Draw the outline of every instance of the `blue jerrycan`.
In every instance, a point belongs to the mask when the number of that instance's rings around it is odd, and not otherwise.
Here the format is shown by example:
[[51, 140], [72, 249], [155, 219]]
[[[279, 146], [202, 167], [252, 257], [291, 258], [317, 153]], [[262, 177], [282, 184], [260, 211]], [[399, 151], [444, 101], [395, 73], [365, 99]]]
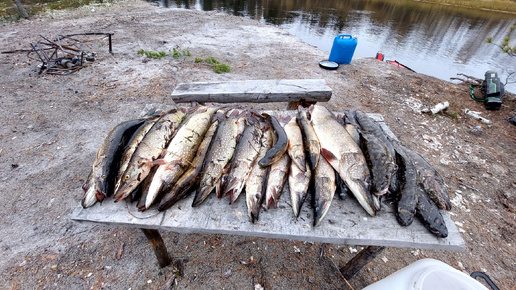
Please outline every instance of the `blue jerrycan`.
[[349, 64], [351, 61], [357, 45], [357, 36], [353, 37], [350, 35], [338, 35], [334, 40], [332, 48], [330, 53], [329, 60], [335, 62], [339, 64]]

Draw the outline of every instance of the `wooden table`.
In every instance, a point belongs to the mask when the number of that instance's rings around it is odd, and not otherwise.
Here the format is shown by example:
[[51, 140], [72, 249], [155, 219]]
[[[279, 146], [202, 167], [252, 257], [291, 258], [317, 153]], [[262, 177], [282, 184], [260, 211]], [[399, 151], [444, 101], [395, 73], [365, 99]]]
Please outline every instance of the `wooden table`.
[[[448, 238], [436, 238], [416, 218], [410, 227], [400, 227], [395, 217], [395, 209], [385, 204], [375, 217], [369, 216], [352, 196], [344, 200], [336, 196], [328, 213], [319, 226], [313, 227], [313, 210], [309, 205], [311, 200], [306, 200], [297, 219], [293, 215], [287, 183], [278, 208], [260, 212], [259, 221], [253, 224], [249, 222], [244, 194], [231, 206], [227, 199], [219, 200], [213, 193], [199, 207], [191, 208], [193, 196], [178, 202], [170, 209], [160, 213], [153, 207], [144, 212], [138, 212], [134, 204], [116, 203], [110, 198], [101, 203], [85, 210], [79, 205], [71, 215], [71, 219], [80, 222], [87, 222], [115, 226], [140, 228], [149, 239], [161, 267], [169, 265], [171, 260], [158, 230], [182, 233], [224, 234], [339, 244], [360, 245], [367, 246], [340, 270], [345, 278], [349, 279], [386, 247], [395, 247], [440, 250], [459, 251], [465, 250], [465, 243], [448, 212], [441, 211], [449, 231]], [[378, 114], [370, 114], [384, 129], [390, 135], [395, 137]]]
[[[401, 227], [396, 220], [393, 208], [385, 204], [375, 217], [369, 216], [352, 196], [345, 200], [335, 197], [330, 209], [319, 226], [313, 227], [313, 212], [310, 199], [306, 200], [297, 219], [293, 215], [287, 182], [278, 208], [261, 213], [258, 221], [253, 224], [249, 222], [244, 194], [232, 206], [227, 199], [220, 200], [213, 194], [195, 209], [191, 207], [193, 196], [180, 201], [167, 211], [159, 212], [153, 207], [144, 212], [138, 212], [134, 204], [115, 203], [109, 198], [102, 203], [84, 210], [79, 204], [72, 214], [70, 219], [80, 222], [96, 223], [113, 226], [134, 227], [142, 229], [151, 244], [161, 267], [169, 265], [171, 261], [166, 247], [158, 230], [184, 233], [225, 234], [339, 244], [361, 245], [367, 246], [352, 259], [340, 270], [345, 278], [349, 279], [386, 247], [395, 247], [457, 251], [465, 250], [465, 243], [447, 212], [442, 212], [448, 229], [448, 237], [444, 239], [435, 237], [416, 219], [410, 227]], [[296, 109], [298, 105], [329, 101], [333, 92], [323, 79], [309, 80], [260, 80], [178, 84], [171, 97], [176, 103], [193, 102], [213, 102], [222, 103], [245, 102], [289, 102], [287, 109]], [[379, 114], [370, 114], [392, 138], [396, 138]]]

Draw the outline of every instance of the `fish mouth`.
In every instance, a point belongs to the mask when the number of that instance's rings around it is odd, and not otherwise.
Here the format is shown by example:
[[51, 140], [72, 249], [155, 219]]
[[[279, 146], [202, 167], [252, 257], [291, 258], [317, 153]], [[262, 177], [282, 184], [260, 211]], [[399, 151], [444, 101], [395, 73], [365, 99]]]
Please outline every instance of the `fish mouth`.
[[257, 207], [255, 207], [251, 210], [250, 215], [250, 219], [251, 223], [255, 223], [253, 222], [258, 221], [259, 213], [260, 213], [260, 209], [257, 205]]
[[215, 186], [204, 186], [196, 192], [192, 205], [192, 207], [195, 207], [201, 204], [209, 195], [213, 190]]
[[372, 216], [376, 216], [376, 213], [372, 206], [372, 201], [370, 195], [370, 193], [365, 186], [366, 185], [359, 181], [361, 180], [354, 180], [350, 182], [346, 182], [350, 190], [356, 198], [357, 200], [364, 209], [368, 213]]
[[373, 193], [377, 196], [381, 196], [384, 195], [388, 192], [389, 186], [388, 184], [386, 187], [385, 187], [381, 190], [375, 192]]
[[118, 191], [117, 190], [114, 196], [114, 202], [118, 202], [124, 199], [133, 191], [136, 186], [134, 186], [130, 183], [126, 183], [121, 186], [120, 187]]

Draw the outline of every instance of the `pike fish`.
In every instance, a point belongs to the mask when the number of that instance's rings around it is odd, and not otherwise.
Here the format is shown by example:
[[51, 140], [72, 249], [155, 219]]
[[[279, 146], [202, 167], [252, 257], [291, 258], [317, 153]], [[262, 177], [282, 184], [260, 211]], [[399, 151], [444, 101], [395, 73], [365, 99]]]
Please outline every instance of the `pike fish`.
[[164, 157], [153, 162], [155, 164], [160, 164], [149, 187], [149, 191], [147, 195], [146, 204], [147, 209], [153, 204], [158, 195], [162, 192], [168, 192], [175, 182], [188, 167], [193, 159], [196, 152], [204, 136], [210, 125], [212, 117], [216, 110], [215, 108], [200, 107], [193, 114], [188, 117], [180, 127], [165, 151]]
[[192, 206], [195, 207], [202, 203], [208, 196], [216, 186], [220, 186], [220, 180], [227, 165], [235, 152], [239, 128], [239, 116], [238, 111], [232, 111], [228, 112], [229, 116], [225, 116], [223, 111], [218, 111], [216, 117], [220, 122], [205, 159], [204, 162], [200, 181], [199, 188], [196, 192]]
[[204, 137], [190, 166], [187, 170], [177, 181], [169, 192], [167, 192], [160, 202], [158, 209], [159, 211], [163, 211], [169, 208], [179, 200], [186, 197], [191, 191], [191, 188], [198, 182], [199, 176], [203, 163], [203, 161], [209, 148], [211, 142], [218, 127], [219, 121], [215, 120], [208, 129]]
[[400, 225], [407, 226], [411, 224], [415, 215], [418, 196], [419, 192], [422, 188], [418, 186], [416, 169], [411, 159], [406, 152], [401, 144], [395, 142], [393, 144], [396, 151], [398, 164], [400, 165], [400, 178], [399, 178], [401, 187], [398, 195], [396, 216]]
[[173, 110], [162, 116], [152, 127], [142, 140], [132, 156], [128, 166], [121, 180], [120, 186], [118, 190], [115, 194], [115, 203], [127, 197], [145, 178], [149, 173], [153, 165], [152, 162], [159, 157], [171, 139], [174, 133], [182, 121], [186, 114], [186, 112], [182, 110]]
[[336, 185], [335, 174], [334, 170], [328, 162], [323, 158], [321, 158], [317, 167], [314, 174], [314, 185], [315, 189], [314, 198], [314, 226], [318, 226], [326, 214], [330, 206], [334, 196], [336, 189]]
[[86, 181], [83, 185], [82, 187], [84, 194], [81, 203], [84, 209], [92, 206], [97, 202], [97, 195], [98, 189], [96, 180], [95, 176], [99, 176], [99, 172], [100, 166], [99, 168], [98, 166], [93, 168], [90, 172]]
[[448, 237], [448, 230], [445, 223], [443, 218], [438, 208], [429, 198], [423, 190], [419, 191], [417, 204], [416, 209], [416, 213], [418, 217], [425, 227], [433, 234], [439, 237], [444, 238]]
[[139, 188], [141, 192], [140, 198], [139, 198], [137, 203], [136, 206], [138, 209], [138, 211], [142, 211], [141, 212], [146, 210], [145, 204], [150, 185], [152, 181], [154, 175], [158, 167], [159, 166], [153, 166], [148, 174], [143, 181], [139, 184], [137, 188]]
[[360, 145], [360, 137], [358, 129], [360, 127], [354, 118], [355, 114], [350, 112], [354, 112], [352, 111], [345, 111], [344, 115], [337, 114], [337, 119], [341, 125], [345, 128], [348, 133], [352, 138], [359, 147]]
[[311, 119], [312, 125], [320, 141], [321, 147], [321, 154], [339, 174], [362, 207], [372, 216], [376, 215], [372, 205], [372, 198], [369, 190], [370, 176], [366, 161], [362, 152], [345, 129], [337, 120], [335, 116], [327, 109], [320, 105], [314, 105], [311, 109]]
[[291, 165], [291, 160], [288, 154], [284, 153], [282, 157], [271, 165], [267, 180], [266, 190], [265, 197], [265, 209], [268, 209], [272, 206], [277, 209], [279, 199], [281, 195], [286, 181], [288, 176], [289, 169]]
[[289, 184], [292, 207], [294, 214], [296, 218], [300, 215], [301, 207], [305, 200], [307, 196], [308, 191], [310, 184], [312, 172], [308, 166], [304, 172], [292, 161], [290, 168], [288, 179]]
[[122, 122], [116, 126], [110, 131], [97, 151], [95, 160], [90, 174], [87, 181], [83, 186], [83, 189], [85, 194], [82, 203], [83, 207], [89, 207], [95, 203], [92, 194], [98, 201], [102, 202], [104, 198], [113, 194], [117, 171], [123, 151], [133, 133], [140, 127], [144, 120], [139, 119]]
[[[376, 165], [374, 170], [381, 176], [387, 178], [388, 182], [387, 186], [384, 187], [383, 181], [375, 181], [375, 176], [373, 176], [373, 184], [377, 195], [383, 195], [389, 190], [393, 192], [397, 191], [397, 177], [395, 173], [397, 169], [395, 151], [393, 145], [379, 124], [362, 111], [356, 110], [349, 113], [352, 117], [354, 115], [356, 120], [360, 126], [362, 137], [365, 135], [374, 135], [378, 141], [385, 149], [382, 149], [382, 158], [385, 158], [384, 162], [381, 162], [381, 168]], [[379, 151], [381, 147], [377, 146], [374, 154], [380, 154]], [[385, 173], [379, 173], [381, 169]]]
[[336, 192], [342, 200], [346, 199], [349, 193], [349, 190], [345, 183], [339, 175], [337, 171], [336, 172], [334, 168], [335, 177], [336, 181]]
[[349, 124], [345, 124], [344, 127], [348, 133], [358, 146], [360, 146], [360, 135], [358, 129], [358, 128], [353, 125]]
[[270, 127], [274, 130], [275, 134], [273, 134], [274, 140], [273, 145], [267, 152], [263, 158], [258, 161], [259, 165], [263, 167], [268, 166], [274, 163], [281, 158], [287, 150], [288, 146], [288, 139], [282, 124], [273, 116], [264, 113], [261, 115], [265, 116]]
[[240, 138], [233, 158], [231, 162], [230, 168], [225, 181], [222, 187], [222, 196], [224, 197], [228, 195], [230, 196], [230, 204], [232, 204], [238, 197], [243, 189], [251, 171], [258, 158], [260, 152], [263, 132], [258, 121], [255, 122], [246, 126]]
[[397, 169], [397, 165], [395, 160], [381, 140], [372, 134], [362, 133], [361, 136], [362, 143], [361, 144], [362, 150], [366, 158], [372, 179], [372, 187], [375, 195], [380, 196], [386, 194], [389, 189], [390, 183]]
[[320, 143], [318, 138], [308, 118], [307, 114], [307, 110], [300, 106], [298, 109], [298, 116], [297, 120], [302, 132], [302, 135], [304, 143], [305, 151], [308, 153], [311, 169], [313, 171], [317, 168], [319, 160], [320, 154]]
[[442, 178], [438, 172], [419, 154], [412, 150], [405, 148], [408, 155], [413, 161], [415, 165], [417, 173], [424, 190], [428, 196], [440, 209], [451, 210], [452, 206], [448, 195]]
[[303, 139], [300, 127], [297, 123], [297, 118], [293, 117], [284, 127], [288, 140], [288, 149], [287, 151], [293, 163], [298, 166], [301, 171], [306, 171], [306, 162], [304, 150]]
[[121, 161], [120, 166], [116, 180], [116, 184], [114, 192], [117, 192], [120, 187], [122, 178], [124, 173], [128, 166], [132, 156], [136, 150], [137, 147], [147, 133], [149, 131], [159, 118], [160, 117], [152, 117], [154, 118], [147, 119], [144, 124], [141, 125], [131, 138], [122, 156], [122, 160]]
[[[256, 163], [252, 168], [251, 172], [247, 180], [245, 185], [246, 197], [246, 202], [248, 210], [248, 215], [251, 222], [253, 223], [258, 220], [259, 214], [261, 207], [265, 194], [266, 183], [269, 167], [263, 167]], [[270, 128], [263, 133], [261, 140], [261, 145], [258, 158], [261, 159], [272, 146], [272, 133]]]

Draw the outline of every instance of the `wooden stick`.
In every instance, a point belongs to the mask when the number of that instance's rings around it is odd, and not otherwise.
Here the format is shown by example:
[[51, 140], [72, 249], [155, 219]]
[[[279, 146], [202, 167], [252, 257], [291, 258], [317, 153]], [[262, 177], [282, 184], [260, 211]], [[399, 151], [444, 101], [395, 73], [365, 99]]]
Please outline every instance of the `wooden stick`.
[[340, 269], [340, 271], [346, 280], [350, 279], [356, 274], [366, 265], [386, 248], [382, 246], [368, 246], [361, 251], [350, 260], [345, 266]]
[[145, 229], [143, 228], [141, 229], [149, 241], [153, 249], [158, 260], [159, 265], [162, 269], [163, 268], [171, 264], [171, 259], [169, 256], [168, 252], [161, 236], [158, 230], [152, 229]]

